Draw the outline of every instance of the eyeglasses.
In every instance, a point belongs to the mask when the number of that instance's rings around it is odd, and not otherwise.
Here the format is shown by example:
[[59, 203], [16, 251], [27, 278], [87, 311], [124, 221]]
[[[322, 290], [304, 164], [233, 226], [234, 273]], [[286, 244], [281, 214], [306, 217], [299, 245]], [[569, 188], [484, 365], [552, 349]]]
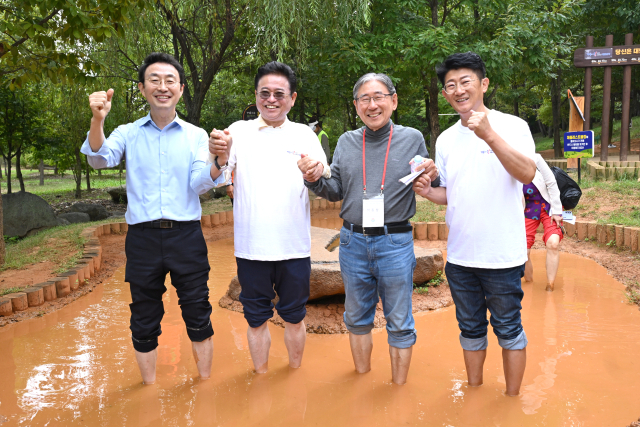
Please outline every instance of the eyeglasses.
[[387, 96], [391, 96], [394, 94], [377, 94], [372, 97], [365, 95], [362, 96], [356, 99], [357, 102], [363, 105], [369, 105], [372, 99], [377, 104], [384, 102]]
[[471, 83], [478, 80], [479, 79], [465, 79], [458, 83], [459, 84], [453, 83], [447, 83], [444, 87], [444, 89], [445, 93], [449, 94], [453, 94], [456, 90], [458, 87], [464, 90], [468, 89], [471, 87]]
[[166, 88], [171, 88], [180, 83], [176, 80], [172, 78], [162, 79], [157, 78], [153, 78], [147, 79], [147, 81], [151, 86], [156, 87], [160, 87], [163, 82]]
[[283, 100], [288, 94], [284, 92], [279, 91], [277, 92], [271, 92], [267, 90], [263, 90], [259, 92], [258, 91], [258, 95], [261, 99], [265, 100], [269, 99], [272, 95], [277, 100]]

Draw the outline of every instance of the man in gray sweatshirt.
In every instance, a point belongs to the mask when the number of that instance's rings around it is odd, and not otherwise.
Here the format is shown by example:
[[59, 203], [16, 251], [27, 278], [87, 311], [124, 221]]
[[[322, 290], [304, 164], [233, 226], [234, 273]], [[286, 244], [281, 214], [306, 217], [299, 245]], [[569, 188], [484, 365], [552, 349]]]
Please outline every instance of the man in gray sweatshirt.
[[[391, 79], [383, 74], [368, 73], [359, 79], [353, 89], [355, 108], [365, 126], [358, 130], [347, 132], [339, 138], [331, 167], [331, 178], [304, 182], [314, 193], [331, 201], [343, 200], [340, 216], [344, 221], [340, 234], [340, 266], [346, 294], [344, 320], [348, 330], [352, 354], [357, 373], [365, 373], [371, 370], [372, 332], [377, 302], [381, 299], [386, 320], [391, 361], [393, 382], [400, 385], [406, 382], [413, 346], [417, 340], [412, 311], [413, 272], [416, 263], [413, 248], [412, 228], [408, 220], [415, 214], [416, 204], [412, 187], [398, 181], [411, 172], [410, 160], [419, 155], [426, 158], [428, 154], [422, 134], [417, 130], [394, 124], [390, 118], [398, 103], [396, 91]], [[304, 156], [297, 164], [304, 174], [313, 167], [318, 161]], [[436, 182], [437, 171], [432, 160], [427, 159], [424, 176]]]

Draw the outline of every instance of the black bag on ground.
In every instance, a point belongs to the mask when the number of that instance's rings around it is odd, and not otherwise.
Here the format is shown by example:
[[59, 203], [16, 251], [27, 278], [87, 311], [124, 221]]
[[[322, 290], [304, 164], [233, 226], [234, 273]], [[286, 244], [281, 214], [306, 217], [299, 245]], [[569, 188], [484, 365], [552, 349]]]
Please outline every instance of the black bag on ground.
[[565, 171], [552, 165], [550, 168], [554, 175], [560, 192], [560, 199], [564, 210], [570, 210], [576, 207], [582, 194], [580, 187]]

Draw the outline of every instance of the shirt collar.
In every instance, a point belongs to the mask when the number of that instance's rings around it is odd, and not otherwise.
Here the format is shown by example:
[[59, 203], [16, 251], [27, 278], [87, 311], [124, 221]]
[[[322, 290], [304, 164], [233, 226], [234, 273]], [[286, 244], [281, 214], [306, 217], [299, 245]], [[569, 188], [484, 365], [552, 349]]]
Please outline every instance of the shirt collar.
[[[139, 126], [141, 127], [146, 125], [150, 123], [157, 128], [159, 128], [158, 127], [152, 119], [150, 113], [149, 113], [140, 121]], [[169, 127], [174, 123], [183, 128], [185, 123], [184, 120], [180, 119], [176, 111], [176, 115], [173, 121], [168, 124], [165, 128], [165, 129]]]
[[289, 122], [288, 118], [285, 118], [285, 120], [283, 124], [279, 126], [275, 127], [273, 127], [267, 124], [261, 116], [260, 114], [256, 120], [256, 126], [257, 124], [259, 130], [263, 130], [262, 129], [271, 127], [272, 128], [276, 128], [281, 129], [285, 127]]

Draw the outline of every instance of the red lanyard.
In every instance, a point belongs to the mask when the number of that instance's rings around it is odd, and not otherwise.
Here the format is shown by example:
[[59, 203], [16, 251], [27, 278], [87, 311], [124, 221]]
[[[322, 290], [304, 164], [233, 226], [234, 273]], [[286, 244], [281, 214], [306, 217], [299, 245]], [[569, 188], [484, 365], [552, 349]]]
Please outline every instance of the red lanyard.
[[[387, 147], [384, 166], [381, 187], [381, 194], [383, 193], [384, 187], [389, 150], [393, 132], [393, 125], [391, 125], [390, 134]], [[366, 170], [365, 151], [366, 145], [365, 143], [366, 127], [363, 131], [363, 186], [364, 184], [363, 192], [366, 193]]]

